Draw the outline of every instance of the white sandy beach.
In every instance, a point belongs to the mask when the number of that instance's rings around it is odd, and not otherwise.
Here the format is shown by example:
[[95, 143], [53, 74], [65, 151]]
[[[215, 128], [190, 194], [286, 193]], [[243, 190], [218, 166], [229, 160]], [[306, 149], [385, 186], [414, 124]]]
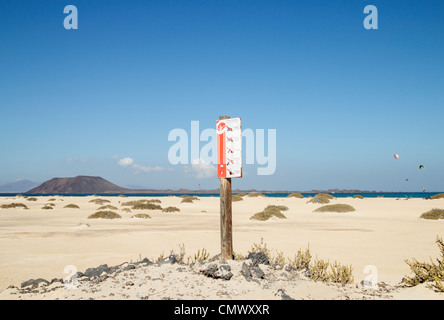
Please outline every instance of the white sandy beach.
[[[80, 273], [89, 268], [105, 264], [112, 266], [139, 261], [146, 257], [154, 262], [162, 254], [167, 257], [171, 251], [178, 252], [181, 244], [185, 245], [186, 255], [192, 256], [197, 250], [205, 248], [213, 256], [220, 253], [219, 197], [202, 197], [193, 203], [181, 203], [181, 197], [149, 197], [161, 200], [161, 207], [174, 206], [180, 208], [180, 212], [166, 213], [159, 210], [135, 210], [123, 213], [121, 203], [126, 201], [142, 199], [138, 197], [99, 197], [108, 200], [117, 207], [122, 219], [86, 219], [100, 206], [89, 202], [97, 197], [37, 197], [38, 201], [28, 201], [24, 198], [0, 197], [0, 204], [23, 203], [30, 208], [0, 209], [0, 299], [26, 299], [24, 295], [11, 294], [10, 285], [18, 287], [26, 280], [41, 278], [48, 280], [67, 277], [64, 270], [67, 265], [74, 266]], [[403, 277], [410, 274], [410, 269], [404, 260], [414, 258], [425, 262], [440, 255], [435, 241], [438, 236], [443, 237], [444, 221], [419, 219], [421, 214], [433, 208], [444, 208], [444, 199], [430, 200], [419, 199], [371, 198], [360, 199], [346, 198], [334, 198], [331, 203], [351, 204], [357, 210], [352, 213], [313, 213], [320, 204], [308, 204], [307, 199], [260, 197], [255, 198], [245, 197], [243, 201], [233, 202], [233, 240], [235, 253], [247, 255], [253, 244], [264, 241], [272, 253], [283, 252], [286, 257], [292, 258], [299, 249], [305, 250], [309, 246], [312, 256], [353, 266], [354, 284], [358, 284], [368, 276], [363, 269], [370, 265], [376, 267], [378, 281], [393, 286], [399, 285]], [[290, 296], [298, 298], [308, 297], [319, 299], [337, 297], [324, 284], [306, 280], [303, 286], [291, 286], [285, 289], [285, 281], [279, 284]], [[414, 288], [396, 289], [390, 299], [444, 299], [444, 295], [422, 285]], [[286, 219], [274, 219], [270, 221], [253, 221], [249, 218], [255, 213], [261, 211], [269, 204], [284, 205], [290, 209], [284, 212]], [[278, 288], [268, 285], [276, 290], [241, 290], [237, 284], [238, 295], [231, 292], [229, 299], [277, 299], [275, 292]], [[214, 295], [204, 296], [182, 293], [170, 298], [223, 298]], [[57, 295], [37, 296], [45, 299], [70, 298], [62, 287]], [[95, 297], [122, 298], [108, 286], [107, 293]], [[136, 219], [130, 217], [141, 212], [150, 214], [151, 219]], [[243, 280], [235, 273], [233, 278], [247, 287], [253, 284]], [[41, 210], [42, 206], [47, 203], [55, 203], [54, 210]], [[178, 266], [161, 266], [168, 269], [162, 273], [174, 273]], [[81, 209], [68, 209], [63, 207], [69, 204], [77, 204]], [[81, 294], [88, 295], [79, 289], [74, 298], [82, 298]], [[223, 280], [210, 280], [216, 286], [220, 286]], [[141, 298], [135, 293], [126, 298]], [[240, 266], [234, 263], [231, 268], [235, 270]]]

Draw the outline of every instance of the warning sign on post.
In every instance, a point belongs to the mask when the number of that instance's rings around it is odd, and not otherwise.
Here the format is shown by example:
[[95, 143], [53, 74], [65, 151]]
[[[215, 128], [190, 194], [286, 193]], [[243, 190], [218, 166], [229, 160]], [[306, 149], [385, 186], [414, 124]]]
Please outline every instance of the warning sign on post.
[[242, 177], [242, 143], [241, 118], [230, 118], [228, 119], [218, 120], [216, 124], [217, 140], [217, 178], [238, 178]]

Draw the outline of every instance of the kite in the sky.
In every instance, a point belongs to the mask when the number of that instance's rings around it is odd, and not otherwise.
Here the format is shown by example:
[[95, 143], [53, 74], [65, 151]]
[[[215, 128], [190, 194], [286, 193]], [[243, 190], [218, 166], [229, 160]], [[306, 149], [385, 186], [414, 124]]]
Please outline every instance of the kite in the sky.
[[420, 171], [422, 169], [424, 169], [424, 167], [425, 166], [421, 165], [419, 167]]
[[394, 158], [397, 159], [399, 158], [399, 155], [398, 154], [394, 154]]

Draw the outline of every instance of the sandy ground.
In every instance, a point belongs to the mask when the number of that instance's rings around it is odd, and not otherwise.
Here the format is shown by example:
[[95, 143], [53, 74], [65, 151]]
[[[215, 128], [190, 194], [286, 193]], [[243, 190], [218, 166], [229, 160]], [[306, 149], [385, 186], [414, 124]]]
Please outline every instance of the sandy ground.
[[[358, 290], [359, 284], [371, 275], [378, 282], [388, 284], [391, 292], [382, 292], [378, 297], [384, 299], [444, 299], [444, 294], [435, 292], [424, 285], [406, 289], [397, 287], [404, 276], [410, 275], [410, 269], [404, 260], [414, 258], [423, 261], [440, 256], [435, 240], [438, 236], [443, 237], [444, 221], [423, 220], [418, 217], [423, 213], [433, 208], [444, 208], [444, 200], [377, 198], [356, 199], [348, 198], [337, 198], [330, 202], [349, 204], [357, 209], [352, 213], [313, 213], [320, 204], [307, 204], [307, 199], [262, 197], [254, 198], [245, 197], [243, 201], [233, 203], [233, 240], [235, 253], [246, 255], [254, 243], [264, 242], [274, 255], [280, 252], [291, 259], [299, 249], [305, 250], [309, 246], [313, 257], [353, 266], [354, 283], [348, 293], [331, 293], [335, 285], [327, 285], [309, 280], [302, 275], [292, 272], [281, 278], [282, 270], [274, 270], [269, 266], [263, 267], [265, 273], [270, 275], [267, 280], [247, 281], [236, 271], [231, 281], [210, 278], [202, 276], [198, 266], [191, 268], [178, 265], [149, 266], [137, 268], [132, 288], [145, 288], [139, 276], [162, 271], [161, 274], [170, 274], [168, 278], [188, 274], [190, 281], [196, 276], [206, 283], [202, 286], [225, 286], [226, 289], [204, 290], [198, 295], [176, 289], [165, 293], [169, 298], [214, 299], [228, 298], [243, 299], [279, 299], [279, 288], [293, 298], [329, 299], [334, 298], [364, 298], [365, 294]], [[41, 278], [49, 280], [56, 278], [65, 278], [73, 268], [80, 272], [100, 265], [117, 266], [124, 262], [133, 263], [146, 257], [152, 261], [157, 261], [160, 255], [168, 256], [173, 251], [177, 254], [180, 250], [179, 245], [185, 245], [186, 256], [192, 256], [200, 249], [205, 248], [212, 256], [220, 253], [219, 199], [215, 197], [203, 197], [193, 203], [181, 203], [180, 197], [158, 197], [162, 207], [173, 206], [180, 208], [180, 212], [166, 213], [156, 210], [133, 210], [129, 213], [122, 211], [121, 202], [142, 199], [138, 197], [99, 197], [111, 201], [122, 218], [111, 220], [86, 218], [100, 206], [89, 202], [97, 197], [37, 197], [38, 201], [28, 201], [24, 198], [0, 197], [0, 204], [25, 203], [30, 209], [0, 209], [0, 299], [23, 299], [27, 297], [7, 286], [19, 287], [25, 280]], [[37, 297], [46, 299], [67, 298], [81, 299], [82, 294], [94, 298], [141, 298], [148, 296], [138, 292], [124, 296], [120, 295], [122, 287], [112, 287], [111, 282], [122, 276], [123, 271], [110, 280], [101, 282], [105, 293], [95, 296], [85, 288], [68, 294], [65, 287], [54, 291], [58, 294], [38, 293]], [[284, 213], [287, 218], [262, 222], [249, 220], [253, 214], [263, 210], [268, 204], [285, 205], [290, 209]], [[130, 218], [137, 213], [149, 213], [151, 219], [140, 219]], [[237, 282], [243, 282], [247, 289], [241, 290], [238, 283], [232, 291], [226, 287]], [[232, 270], [238, 270], [242, 261], [229, 261]], [[54, 203], [54, 210], [41, 209], [46, 203]], [[81, 209], [63, 208], [69, 204], [77, 204]], [[154, 295], [150, 298], [163, 299], [164, 294]], [[270, 283], [270, 277], [276, 277], [276, 282]], [[218, 296], [214, 292], [229, 292]], [[91, 282], [87, 281], [81, 285], [88, 286]], [[64, 285], [53, 283], [53, 287]]]

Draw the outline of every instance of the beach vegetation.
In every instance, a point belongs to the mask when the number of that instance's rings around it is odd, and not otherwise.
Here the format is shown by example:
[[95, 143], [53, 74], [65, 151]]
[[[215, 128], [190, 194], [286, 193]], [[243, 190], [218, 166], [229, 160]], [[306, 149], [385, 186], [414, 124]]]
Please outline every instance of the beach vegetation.
[[246, 195], [246, 193], [237, 193], [239, 194], [235, 194], [241, 197], [247, 196]]
[[51, 198], [46, 201], [56, 201], [56, 198]]
[[180, 212], [180, 209], [176, 207], [170, 206], [165, 208], [164, 209], [163, 207], [162, 212], [168, 212], [166, 213], [173, 212]]
[[210, 254], [204, 247], [201, 251], [200, 249], [192, 256], [187, 257], [187, 264], [196, 263], [198, 262], [201, 263], [208, 259], [210, 255]]
[[251, 192], [253, 193], [248, 193], [247, 196], [250, 197], [266, 197], [264, 194], [256, 192]]
[[431, 199], [444, 199], [444, 193], [439, 193], [441, 194], [438, 194], [431, 196]]
[[293, 259], [288, 259], [288, 264], [293, 268], [298, 271], [304, 270], [308, 270], [310, 265], [311, 257], [312, 257], [310, 252], [309, 245], [306, 250], [302, 252], [302, 249], [299, 249], [297, 253], [294, 257]]
[[101, 198], [97, 199], [93, 199], [88, 202], [93, 203], [97, 205], [104, 205], [106, 203], [110, 203], [111, 201], [104, 199], [100, 199]]
[[37, 201], [37, 198], [33, 197], [29, 197], [25, 200], [30, 201]]
[[69, 204], [65, 206], [64, 207], [64, 208], [68, 208], [79, 209], [80, 207], [78, 205], [74, 204]]
[[355, 195], [354, 194], [353, 199], [363, 199], [365, 198], [361, 195]]
[[121, 216], [115, 212], [113, 211], [97, 211], [97, 212], [89, 216], [88, 215], [88, 219], [99, 219], [97, 218], [106, 219], [112, 219], [121, 218]]
[[322, 204], [326, 204], [330, 203], [330, 201], [328, 197], [321, 195], [318, 194], [306, 202], [309, 203]]
[[3, 209], [18, 208], [29, 209], [25, 204], [21, 203], [12, 203], [10, 204], [5, 204], [1, 205], [2, 210]]
[[438, 209], [434, 208], [424, 213], [420, 216], [420, 218], [434, 220], [444, 219], [444, 209]]
[[413, 275], [409, 275], [402, 279], [402, 283], [406, 286], [412, 287], [422, 283], [427, 283], [428, 288], [434, 289], [440, 292], [444, 292], [444, 242], [441, 238], [437, 236], [436, 243], [438, 246], [440, 253], [440, 259], [437, 257], [435, 262], [431, 257], [430, 259], [430, 263], [424, 262], [420, 262], [414, 258], [411, 260], [407, 260], [405, 261], [410, 268]]
[[148, 214], [140, 213], [141, 214], [136, 214], [131, 217], [132, 218], [137, 218], [144, 219], [151, 218]]
[[288, 195], [287, 198], [293, 198], [291, 197], [298, 198], [304, 198], [304, 196], [300, 193], [292, 193]]
[[160, 210], [162, 209], [160, 205], [152, 203], [140, 203], [132, 206], [131, 209], [138, 210]]
[[339, 213], [352, 212], [356, 211], [356, 209], [349, 205], [345, 204], [333, 204], [331, 205], [326, 205], [318, 208], [313, 212], [335, 212]]
[[130, 208], [122, 208], [121, 211], [124, 212], [131, 213], [132, 212]]
[[331, 199], [335, 199], [334, 198], [332, 195], [325, 193], [318, 193], [320, 194], [316, 194], [315, 197], [315, 198], [318, 197], [318, 198], [320, 197], [327, 198], [331, 200]]
[[53, 206], [51, 206], [48, 204], [46, 204], [46, 205], [41, 208], [41, 209], [46, 210], [52, 210], [53, 208]]
[[284, 219], [287, 217], [280, 211], [284, 211], [288, 210], [288, 207], [284, 206], [268, 205], [264, 210], [255, 214], [249, 219], [253, 220], [264, 221], [268, 220], [273, 217], [275, 217], [280, 219]]
[[242, 201], [243, 199], [243, 197], [239, 195], [232, 195], [231, 200], [232, 198], [232, 202]]

